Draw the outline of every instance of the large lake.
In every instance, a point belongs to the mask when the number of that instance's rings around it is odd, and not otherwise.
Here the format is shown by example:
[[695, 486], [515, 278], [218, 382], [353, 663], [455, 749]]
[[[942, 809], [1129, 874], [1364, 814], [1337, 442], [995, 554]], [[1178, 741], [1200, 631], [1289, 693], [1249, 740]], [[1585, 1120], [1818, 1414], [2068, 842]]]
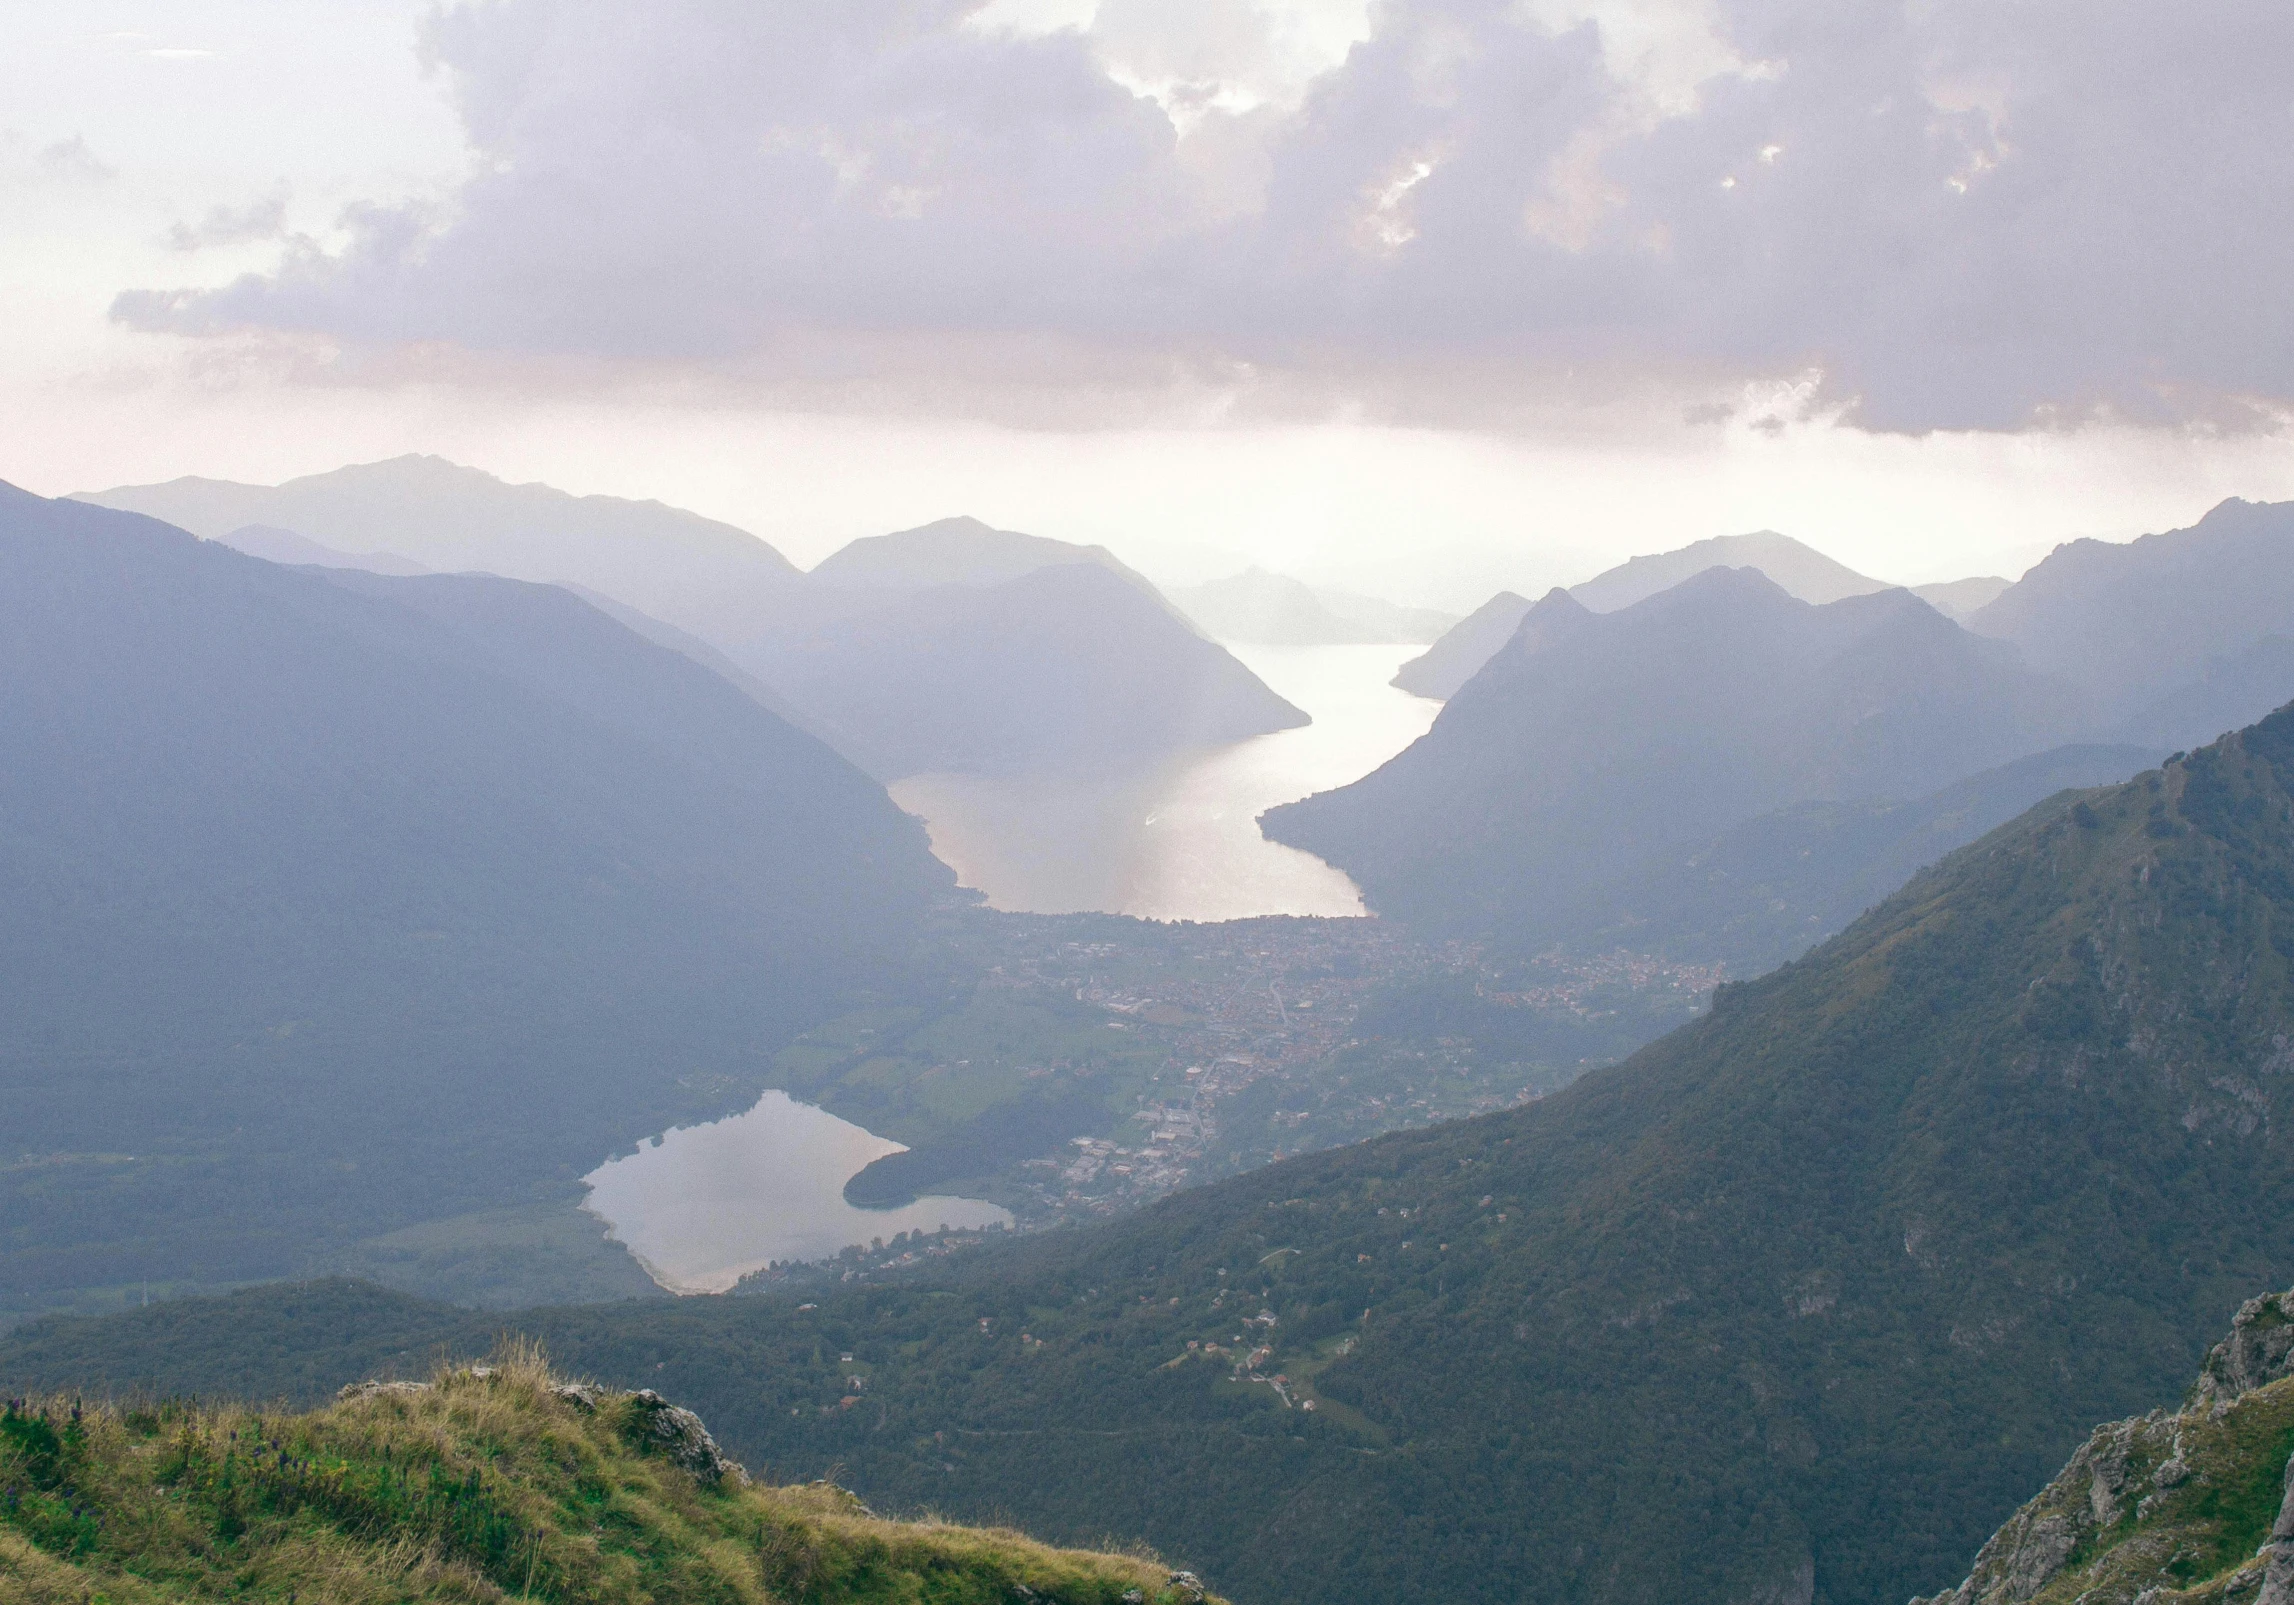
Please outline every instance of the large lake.
[[1364, 912], [1359, 892], [1347, 876], [1310, 855], [1265, 840], [1256, 817], [1272, 806], [1350, 782], [1373, 770], [1425, 732], [1441, 706], [1386, 684], [1402, 663], [1425, 649], [1414, 645], [1274, 647], [1229, 644], [1229, 649], [1277, 692], [1312, 716], [1312, 725], [1183, 756], [1155, 770], [1126, 777], [921, 775], [890, 787], [899, 805], [925, 819], [936, 854], [999, 910], [1046, 913], [1101, 911], [1161, 919], [1213, 921], [1269, 914], [1351, 916]]
[[978, 1200], [925, 1197], [897, 1210], [861, 1210], [844, 1203], [844, 1182], [874, 1160], [903, 1146], [773, 1090], [743, 1114], [699, 1126], [676, 1128], [639, 1146], [637, 1153], [610, 1160], [584, 1178], [591, 1190], [584, 1207], [603, 1220], [658, 1284], [677, 1293], [723, 1292], [748, 1272], [778, 1261], [827, 1258], [847, 1246], [910, 1231], [1009, 1223], [1009, 1213]]

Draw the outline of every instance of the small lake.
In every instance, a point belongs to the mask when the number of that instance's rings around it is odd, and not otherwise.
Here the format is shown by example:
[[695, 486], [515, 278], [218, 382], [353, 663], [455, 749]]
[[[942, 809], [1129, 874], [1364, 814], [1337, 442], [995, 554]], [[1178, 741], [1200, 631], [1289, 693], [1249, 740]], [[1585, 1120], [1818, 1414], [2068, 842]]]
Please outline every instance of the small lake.
[[909, 1231], [1010, 1224], [1010, 1213], [983, 1200], [925, 1197], [899, 1209], [859, 1210], [845, 1203], [841, 1191], [851, 1176], [878, 1158], [904, 1147], [778, 1091], [768, 1091], [749, 1111], [711, 1123], [674, 1129], [641, 1145], [637, 1153], [610, 1160], [584, 1178], [591, 1190], [583, 1207], [603, 1220], [658, 1284], [675, 1293], [726, 1292], [744, 1275], [776, 1261], [826, 1259], [848, 1246]]
[[925, 819], [936, 854], [997, 909], [1042, 913], [1099, 911], [1170, 920], [1215, 921], [1263, 915], [1360, 916], [1365, 910], [1350, 878], [1313, 856], [1266, 840], [1255, 822], [1265, 809], [1361, 778], [1425, 733], [1441, 706], [1386, 684], [1402, 663], [1425, 650], [1416, 645], [1281, 647], [1228, 643], [1229, 650], [1278, 693], [1312, 716], [1312, 725], [1182, 756], [1155, 769], [1124, 777], [921, 775], [895, 782], [890, 791], [901, 807]]

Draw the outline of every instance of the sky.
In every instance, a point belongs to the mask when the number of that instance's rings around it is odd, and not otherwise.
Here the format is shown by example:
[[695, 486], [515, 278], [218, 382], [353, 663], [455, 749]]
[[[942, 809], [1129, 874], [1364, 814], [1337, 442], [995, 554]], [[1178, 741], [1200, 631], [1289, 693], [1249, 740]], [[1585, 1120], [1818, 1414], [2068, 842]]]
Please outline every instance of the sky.
[[2019, 572], [2059, 541], [2184, 525], [2222, 497], [2294, 498], [2294, 307], [2283, 271], [2294, 225], [2294, 8], [2258, 0], [2162, 6], [2099, 0], [843, 0], [831, 7], [770, 0], [332, 0], [325, 8], [257, 0], [0, 0], [0, 477], [48, 494], [194, 473], [266, 481], [415, 450], [578, 491], [656, 497], [742, 524], [808, 565], [848, 539], [964, 511], [1012, 528], [1108, 544], [1159, 580], [1192, 583], [1251, 563], [1461, 611], [1501, 586], [1532, 592], [1710, 534], [1774, 527], [1891, 581]]

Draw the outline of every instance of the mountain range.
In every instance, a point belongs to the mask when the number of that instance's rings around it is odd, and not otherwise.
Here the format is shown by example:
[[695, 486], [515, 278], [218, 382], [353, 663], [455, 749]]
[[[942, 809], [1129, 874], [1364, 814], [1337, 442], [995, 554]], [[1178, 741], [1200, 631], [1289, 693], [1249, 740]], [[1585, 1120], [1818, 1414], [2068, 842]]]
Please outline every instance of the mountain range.
[[[1919, 637], [1942, 657], [1930, 666], [1865, 657], [1785, 669], [1772, 644], [1734, 636], [1726, 607], [1702, 575], [1610, 614], [1614, 631], [1579, 627], [1584, 595], [1626, 596], [1711, 552], [1713, 542], [1630, 564], [1534, 607], [1504, 594], [1399, 673], [1398, 686], [1451, 700], [1423, 740], [1362, 781], [1270, 812], [1268, 834], [1326, 857], [1357, 879], [1374, 907], [1442, 929], [1498, 933], [1514, 945], [1611, 943], [1753, 970], [1792, 956], [1923, 862], [2036, 799], [2029, 785], [2058, 772], [2089, 784], [2255, 719], [2294, 694], [2294, 581], [2294, 507], [2226, 502], [2194, 527], [2122, 544], [2067, 544], [2015, 583], [1974, 580], [1819, 605], [1816, 610], [1889, 606], [1906, 626], [1925, 600], [1939, 608]], [[1897, 723], [1923, 698], [1924, 675], [1951, 676], [1960, 734], [1935, 726], [1924, 750]], [[1835, 588], [1861, 581], [1781, 537], [1761, 537], [1762, 560]], [[1872, 751], [1927, 754], [1893, 777], [1864, 767]], [[1791, 758], [1757, 734], [1773, 720], [1809, 745]]]
[[[2103, 1421], [2170, 1395], [2252, 1288], [2294, 1281], [2294, 1168], [2271, 1136], [2288, 1105], [2294, 990], [2277, 931], [2294, 920], [2294, 708], [2122, 784], [2058, 796], [1942, 861], [1797, 963], [1719, 991], [1708, 1014], [1632, 1057], [1529, 1106], [1274, 1164], [1101, 1226], [980, 1249], [895, 1281], [643, 1307], [526, 1311], [515, 1324], [606, 1379], [656, 1378], [705, 1410], [737, 1454], [800, 1473], [835, 1465], [870, 1500], [1013, 1516], [1050, 1537], [1126, 1531], [1188, 1556], [1242, 1602], [1429, 1596], [1458, 1601], [1887, 1600], [1952, 1586], [1988, 1534]], [[390, 1356], [482, 1347], [502, 1321], [338, 1284], [183, 1302], [101, 1320], [48, 1319], [0, 1339], [0, 1385], [224, 1388], [260, 1372], [319, 1390]]]
[[749, 1098], [772, 1049], [906, 965], [921, 920], [953, 887], [918, 825], [852, 764], [726, 681], [556, 587], [478, 576], [402, 577], [273, 565], [133, 514], [0, 489], [0, 797], [0, 1093], [17, 1162], [0, 1171], [0, 1272], [14, 1304], [151, 1278], [211, 1284], [291, 1272], [314, 1252], [420, 1221], [570, 1198], [579, 1172], [642, 1132]]
[[1431, 926], [1536, 943], [1544, 926], [1646, 861], [1795, 802], [1908, 798], [2063, 741], [2077, 724], [2073, 698], [2021, 665], [2014, 650], [1968, 633], [1904, 591], [1877, 592], [1820, 605], [1799, 601], [1756, 570], [1719, 568], [1607, 615], [1555, 590], [1526, 614], [1506, 646], [1451, 699], [1426, 736], [1359, 782], [1268, 811], [1261, 826], [1271, 838], [1310, 851], [1348, 871], [1377, 910]]
[[1593, 613], [1615, 612], [1650, 598], [1714, 567], [1749, 568], [1760, 572], [1791, 596], [1819, 605], [1889, 589], [1887, 583], [1864, 576], [1798, 540], [1770, 531], [1703, 539], [1661, 554], [1637, 556], [1569, 589], [1572, 597]]
[[[1746, 535], [1707, 538], [1669, 552], [1636, 557], [1570, 589], [1569, 594], [1593, 612], [1610, 612], [1632, 605], [1712, 567], [1740, 567], [1758, 570], [1799, 600], [1820, 604], [1890, 588], [1789, 537], [1767, 531]], [[1527, 598], [1505, 590], [1440, 636], [1426, 653], [1404, 665], [1391, 683], [1415, 694], [1441, 701], [1452, 695], [1503, 646], [1532, 604]], [[1981, 577], [1911, 587], [1913, 593], [1950, 618], [1961, 619], [1997, 598], [2010, 584], [2004, 579]]]
[[377, 570], [475, 572], [573, 587], [636, 611], [708, 646], [707, 666], [726, 659], [824, 738], [884, 780], [925, 771], [1151, 764], [1179, 750], [1290, 728], [1307, 720], [1104, 549], [1011, 532], [964, 517], [850, 543], [806, 574], [748, 532], [658, 503], [569, 495], [544, 485], [514, 485], [434, 457], [406, 457], [263, 486], [193, 478], [89, 494], [79, 499], [162, 518], [201, 535], [284, 561]]
[[2260, 717], [2294, 690], [2287, 678], [2294, 652], [2294, 503], [2253, 503], [2232, 499], [2217, 506], [2195, 525], [2118, 544], [2084, 539], [2061, 546], [1966, 622], [1975, 633], [2014, 643], [2030, 666], [2076, 688], [2086, 699], [2093, 729], [2173, 746], [2197, 744]]
[[296, 478], [272, 487], [194, 477], [85, 494], [77, 499], [151, 516], [205, 537], [237, 544], [236, 533], [253, 525], [287, 532], [345, 554], [364, 554], [437, 572], [483, 572], [507, 578], [583, 585], [729, 649], [778, 618], [802, 586], [802, 574], [770, 545], [737, 528], [656, 502], [572, 495], [541, 484], [509, 484], [477, 469], [426, 456], [408, 456]]

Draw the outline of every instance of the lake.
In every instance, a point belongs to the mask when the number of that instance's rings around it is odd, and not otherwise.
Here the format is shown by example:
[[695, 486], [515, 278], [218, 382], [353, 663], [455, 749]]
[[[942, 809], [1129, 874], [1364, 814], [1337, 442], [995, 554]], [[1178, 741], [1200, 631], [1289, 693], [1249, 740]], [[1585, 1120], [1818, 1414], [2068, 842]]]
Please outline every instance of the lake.
[[1359, 779], [1425, 733], [1441, 706], [1386, 684], [1401, 664], [1425, 649], [1416, 645], [1284, 647], [1227, 644], [1267, 685], [1313, 717], [1312, 725], [1183, 755], [1159, 767], [1128, 776], [926, 774], [898, 781], [890, 788], [896, 802], [926, 821], [935, 853], [997, 909], [1042, 913], [1102, 911], [1150, 918], [1213, 921], [1263, 915], [1359, 916], [1364, 912], [1359, 892], [1346, 875], [1308, 854], [1268, 841], [1258, 831], [1256, 817], [1270, 807]]
[[[1307, 727], [1184, 755], [1152, 770], [1124, 777], [925, 775], [894, 784], [894, 798], [927, 821], [935, 851], [998, 909], [1047, 913], [1095, 910], [1163, 919], [1210, 921], [1271, 914], [1359, 916], [1363, 902], [1349, 877], [1310, 855], [1265, 840], [1255, 821], [1266, 808], [1360, 778], [1424, 733], [1440, 706], [1385, 684], [1421, 646], [1229, 647], [1239, 659], [1315, 721]], [[662, 1287], [678, 1293], [719, 1292], [775, 1260], [826, 1259], [845, 1247], [908, 1231], [1009, 1223], [1007, 1211], [983, 1201], [933, 1197], [881, 1213], [848, 1206], [841, 1191], [852, 1174], [901, 1145], [773, 1090], [742, 1115], [666, 1133], [589, 1173], [587, 1203]]]
[[672, 1130], [591, 1171], [585, 1209], [602, 1219], [659, 1285], [676, 1293], [724, 1292], [745, 1274], [777, 1261], [827, 1258], [847, 1246], [910, 1231], [1010, 1223], [1008, 1211], [983, 1201], [927, 1197], [901, 1208], [879, 1211], [854, 1209], [841, 1196], [845, 1182], [872, 1161], [904, 1146], [772, 1090], [748, 1111], [716, 1122]]

